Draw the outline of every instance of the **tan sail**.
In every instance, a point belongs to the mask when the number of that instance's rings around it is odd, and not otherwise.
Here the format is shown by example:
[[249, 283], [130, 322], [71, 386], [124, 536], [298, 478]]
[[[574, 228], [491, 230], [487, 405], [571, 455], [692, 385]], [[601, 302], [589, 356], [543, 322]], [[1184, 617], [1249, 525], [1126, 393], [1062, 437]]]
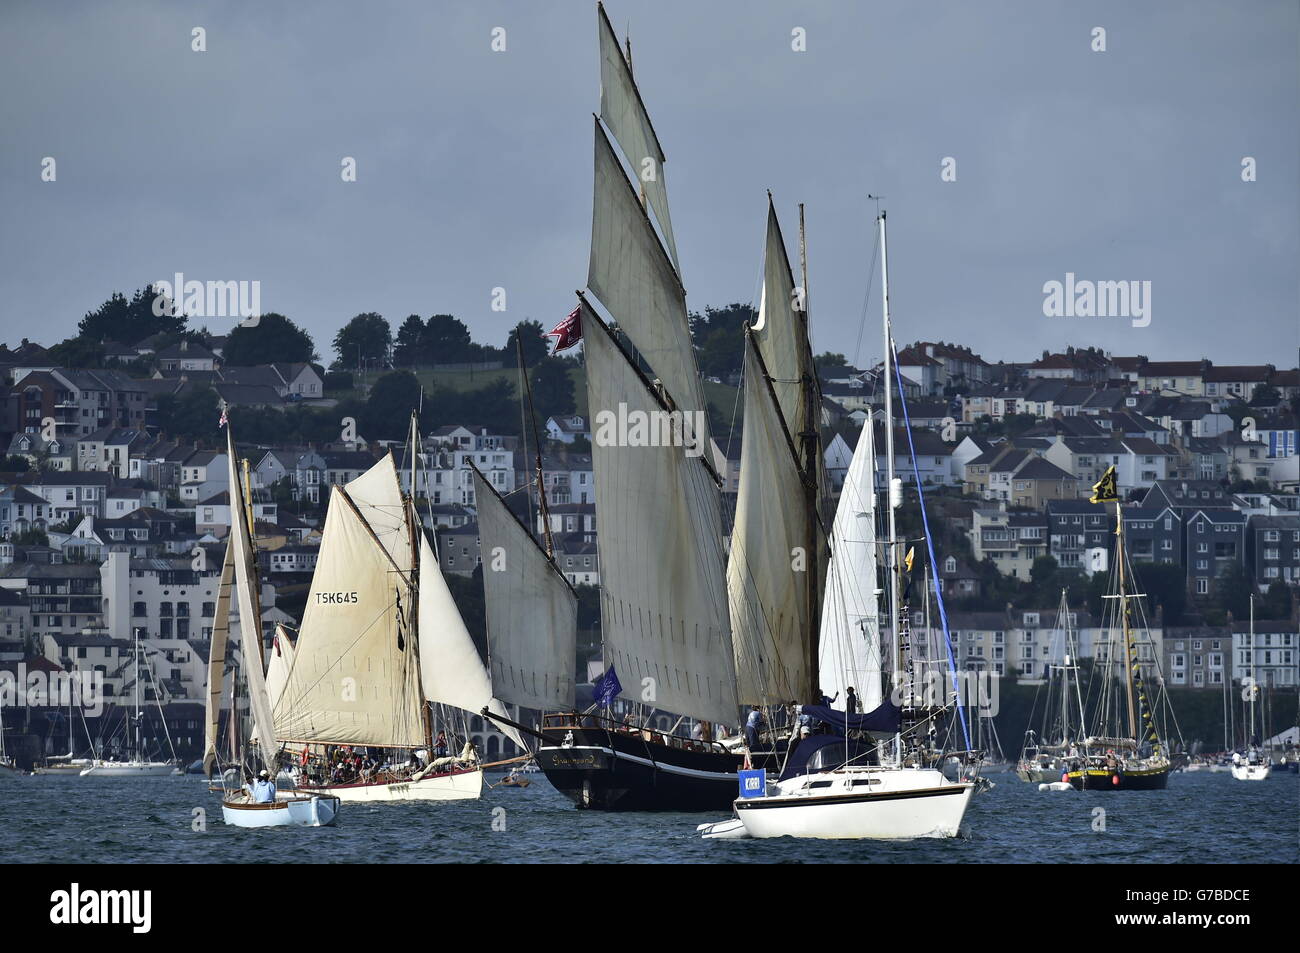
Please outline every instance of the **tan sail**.
[[488, 655], [493, 693], [505, 702], [539, 710], [572, 708], [574, 704], [574, 676], [576, 649], [577, 598], [567, 580], [477, 469], [474, 474], [487, 622]]
[[233, 553], [228, 540], [222, 567], [209, 652], [205, 712], [205, 737], [204, 772], [209, 775], [218, 761], [217, 748], [218, 744], [219, 716], [222, 706], [224, 678], [230, 632], [230, 605], [234, 575]]
[[[593, 421], [593, 454], [597, 511], [601, 516], [602, 631], [607, 662], [615, 665], [626, 697], [672, 712], [724, 723], [734, 722], [737, 713], [727, 611], [718, 489], [702, 458], [677, 445], [644, 446], [654, 433], [662, 438], [664, 431], [652, 424], [663, 410], [645, 381], [612, 338], [610, 331], [585, 304], [583, 320], [589, 408]], [[620, 422], [651, 421], [645, 429], [621, 432]]]
[[602, 6], [598, 4], [601, 87], [600, 117], [610, 129], [627, 159], [663, 233], [668, 252], [675, 269], [679, 271], [677, 251], [670, 218], [664, 173], [665, 157], [616, 36]]
[[587, 285], [613, 317], [664, 386], [679, 410], [697, 411], [705, 408], [701, 383], [696, 370], [683, 289], [676, 272], [644, 212], [599, 122], [595, 123], [595, 183], [590, 264]]
[[791, 441], [752, 338], [747, 338], [744, 398], [744, 416], [739, 487], [727, 574], [739, 696], [744, 703], [804, 702], [808, 680], [808, 641], [811, 625], [806, 587], [808, 523], [809, 515], [804, 504], [804, 486]]
[[[485, 707], [494, 715], [509, 717], [503, 704], [493, 694], [492, 681], [447, 586], [432, 548], [422, 534], [420, 541], [419, 627], [421, 680], [425, 696], [431, 701], [477, 713]], [[508, 725], [498, 724], [499, 729], [525, 751], [527, 746], [517, 731]]]
[[[333, 488], [324, 529], [324, 538], [309, 594], [292, 668], [276, 707], [276, 737], [282, 741], [417, 748], [424, 745], [424, 715], [414, 637], [405, 627], [410, 602], [409, 553], [404, 561], [392, 529], [385, 546], [360, 513], [364, 505], [378, 518], [385, 515], [397, 486], [391, 458], [384, 459], [359, 480], [359, 502], [350, 497], [351, 486]], [[375, 471], [392, 479], [394, 491], [385, 490]]]

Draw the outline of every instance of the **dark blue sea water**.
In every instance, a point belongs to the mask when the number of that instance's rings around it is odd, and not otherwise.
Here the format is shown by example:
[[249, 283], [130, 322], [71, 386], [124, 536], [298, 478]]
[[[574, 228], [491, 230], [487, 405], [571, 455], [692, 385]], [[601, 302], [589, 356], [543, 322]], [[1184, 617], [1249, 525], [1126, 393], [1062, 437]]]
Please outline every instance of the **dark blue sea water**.
[[[1259, 783], [1237, 782], [1228, 774], [1200, 773], [1173, 775], [1165, 792], [1042, 792], [1010, 775], [992, 775], [997, 787], [973, 799], [961, 839], [902, 842], [740, 841], [701, 840], [694, 828], [721, 815], [611, 814], [577, 811], [538, 774], [529, 788], [487, 789], [482, 800], [434, 804], [345, 805], [337, 828], [244, 830], [224, 826], [218, 801], [199, 776], [146, 779], [123, 779], [35, 776], [0, 779], [0, 863], [458, 862], [749, 863], [797, 862], [1090, 863], [1293, 863], [1300, 859], [1300, 777], [1287, 773]], [[206, 809], [206, 831], [193, 831], [193, 810]], [[1103, 826], [1094, 808], [1105, 810]]]

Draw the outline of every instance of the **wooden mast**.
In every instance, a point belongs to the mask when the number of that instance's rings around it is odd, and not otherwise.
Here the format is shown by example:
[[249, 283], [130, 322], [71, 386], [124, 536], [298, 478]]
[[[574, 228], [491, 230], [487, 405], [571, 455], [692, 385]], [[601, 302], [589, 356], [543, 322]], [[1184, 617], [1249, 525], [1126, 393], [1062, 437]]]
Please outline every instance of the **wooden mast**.
[[538, 491], [539, 513], [542, 521], [546, 556], [554, 562], [554, 544], [549, 517], [549, 510], [544, 485], [544, 472], [541, 445], [531, 394], [531, 388], [525, 364], [521, 329], [516, 329], [517, 350], [521, 376], [523, 380], [523, 394], [528, 422], [533, 434], [535, 453], [535, 471]]
[[1117, 547], [1118, 579], [1121, 622], [1125, 648], [1125, 685], [1130, 734], [1136, 745], [1139, 739], [1132, 674], [1135, 658], [1131, 635], [1129, 600], [1127, 589], [1122, 511], [1122, 502], [1116, 498]]
[[[410, 487], [405, 497], [405, 514], [411, 550], [411, 576], [408, 588], [408, 614], [407, 637], [413, 653], [411, 657], [419, 664], [420, 644], [418, 629], [420, 547], [419, 542], [423, 531], [415, 508], [416, 456], [420, 446], [417, 413], [412, 409], [408, 439]], [[420, 683], [421, 711], [427, 755], [431, 764], [433, 757], [432, 719], [428, 699], [424, 697], [422, 678], [416, 680]]]

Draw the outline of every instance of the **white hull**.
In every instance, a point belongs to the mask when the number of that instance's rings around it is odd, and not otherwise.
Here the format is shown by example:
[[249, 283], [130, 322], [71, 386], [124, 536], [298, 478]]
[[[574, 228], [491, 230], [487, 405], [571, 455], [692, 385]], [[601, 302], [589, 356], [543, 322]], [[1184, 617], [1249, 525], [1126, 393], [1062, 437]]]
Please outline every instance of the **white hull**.
[[72, 761], [55, 763], [33, 768], [33, 774], [46, 775], [78, 776], [93, 763], [88, 759], [78, 759]]
[[1261, 781], [1267, 779], [1271, 774], [1271, 766], [1266, 764], [1259, 765], [1241, 764], [1232, 766], [1231, 771], [1234, 778], [1238, 780], [1249, 781]]
[[223, 819], [226, 824], [246, 828], [257, 828], [287, 826], [299, 826], [318, 827], [334, 825], [341, 804], [337, 798], [312, 796], [280, 799], [270, 804], [254, 804], [244, 800], [222, 800]]
[[168, 776], [182, 773], [179, 769], [172, 763], [149, 762], [95, 762], [79, 771], [81, 777], [145, 777]]
[[964, 782], [951, 782], [935, 769], [854, 768], [802, 776], [769, 786], [767, 797], [736, 799], [736, 813], [750, 836], [758, 838], [790, 837], [840, 839], [902, 839], [957, 836], [975, 785]]
[[346, 803], [363, 803], [405, 801], [441, 801], [475, 799], [480, 799], [483, 785], [483, 773], [480, 768], [472, 771], [428, 776], [416, 781], [403, 781], [391, 783], [361, 784], [299, 788], [300, 793], [326, 795], [336, 797]]

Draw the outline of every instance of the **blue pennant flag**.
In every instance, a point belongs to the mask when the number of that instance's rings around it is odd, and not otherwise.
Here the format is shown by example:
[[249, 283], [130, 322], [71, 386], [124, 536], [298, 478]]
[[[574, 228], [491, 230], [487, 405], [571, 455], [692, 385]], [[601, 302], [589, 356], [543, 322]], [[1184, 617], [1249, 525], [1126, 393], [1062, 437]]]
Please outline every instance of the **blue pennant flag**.
[[593, 686], [593, 695], [595, 703], [602, 707], [609, 707], [615, 698], [621, 691], [622, 687], [617, 676], [613, 665], [596, 680]]

